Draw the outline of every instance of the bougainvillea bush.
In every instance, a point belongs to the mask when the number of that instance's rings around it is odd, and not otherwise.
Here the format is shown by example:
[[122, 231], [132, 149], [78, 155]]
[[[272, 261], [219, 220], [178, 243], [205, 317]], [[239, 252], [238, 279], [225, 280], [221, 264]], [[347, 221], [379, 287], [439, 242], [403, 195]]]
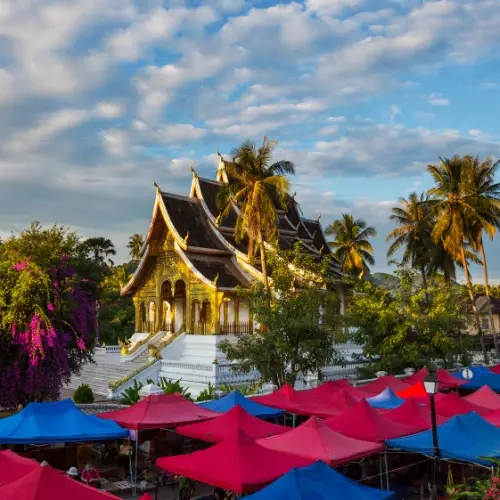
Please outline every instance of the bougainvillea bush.
[[51, 400], [58, 398], [62, 385], [69, 381], [72, 374], [77, 372], [83, 363], [91, 360], [95, 341], [96, 321], [96, 309], [91, 287], [86, 279], [78, 274], [70, 256], [62, 254], [48, 259], [37, 259], [37, 249], [28, 250], [17, 244], [14, 237], [0, 246], [0, 407], [13, 407], [33, 401]]

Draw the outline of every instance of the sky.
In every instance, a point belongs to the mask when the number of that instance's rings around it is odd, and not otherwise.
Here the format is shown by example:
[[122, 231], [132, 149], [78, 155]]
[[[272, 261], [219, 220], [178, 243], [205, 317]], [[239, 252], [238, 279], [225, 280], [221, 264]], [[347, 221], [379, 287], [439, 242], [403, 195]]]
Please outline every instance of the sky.
[[[497, 121], [500, 101], [500, 0], [307, 0], [303, 1], [241, 0], [18, 0], [0, 2], [0, 237], [5, 237], [34, 221], [67, 225], [85, 236], [107, 236], [116, 244], [119, 261], [127, 257], [126, 243], [131, 233], [146, 233], [154, 202], [153, 180], [166, 191], [188, 194], [192, 167], [202, 176], [215, 177], [218, 150], [225, 156], [246, 137], [260, 142], [265, 135], [278, 141], [275, 158], [293, 160], [297, 171], [291, 183], [306, 217], [319, 216], [325, 226], [343, 212], [350, 212], [376, 227], [374, 271], [388, 271], [385, 237], [392, 227], [387, 215], [400, 197], [431, 186], [425, 166], [453, 153], [500, 157], [500, 126]], [[491, 278], [500, 283], [499, 239], [487, 245]]]

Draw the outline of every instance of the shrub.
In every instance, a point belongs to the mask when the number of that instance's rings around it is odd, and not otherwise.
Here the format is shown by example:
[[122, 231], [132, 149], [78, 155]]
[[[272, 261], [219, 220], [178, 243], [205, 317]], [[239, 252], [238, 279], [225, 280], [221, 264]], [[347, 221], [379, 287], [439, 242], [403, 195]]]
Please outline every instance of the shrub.
[[81, 384], [76, 390], [73, 397], [74, 402], [78, 404], [89, 404], [94, 403], [94, 396], [93, 392], [91, 388], [88, 384]]
[[209, 382], [207, 388], [203, 389], [200, 393], [196, 400], [198, 402], [213, 400], [215, 397], [215, 389], [213, 385]]

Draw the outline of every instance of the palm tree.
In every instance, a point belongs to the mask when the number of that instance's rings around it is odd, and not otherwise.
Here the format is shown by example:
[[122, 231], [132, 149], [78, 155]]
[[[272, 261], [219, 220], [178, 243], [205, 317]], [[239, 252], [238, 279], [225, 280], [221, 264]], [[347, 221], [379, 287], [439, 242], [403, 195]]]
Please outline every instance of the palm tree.
[[114, 265], [114, 262], [108, 257], [116, 255], [116, 251], [114, 245], [111, 240], [103, 237], [95, 237], [93, 238], [89, 238], [84, 241], [83, 245], [87, 253], [91, 254], [95, 264], [98, 265], [104, 265], [107, 261], [110, 265]]
[[138, 262], [140, 259], [142, 249], [144, 245], [144, 240], [142, 234], [136, 233], [130, 237], [128, 242], [127, 247], [130, 251], [129, 254], [131, 258]]
[[264, 138], [262, 145], [258, 148], [253, 141], [245, 140], [240, 146], [232, 151], [232, 162], [224, 162], [226, 172], [231, 181], [218, 191], [217, 202], [221, 211], [220, 217], [227, 216], [234, 202], [239, 208], [239, 213], [236, 225], [236, 239], [240, 241], [246, 236], [249, 242], [248, 249], [248, 259], [253, 259], [258, 249], [260, 256], [262, 272], [266, 289], [269, 293], [269, 284], [264, 241], [273, 240], [277, 232], [277, 209], [284, 209], [288, 200], [289, 182], [284, 175], [296, 173], [293, 162], [283, 160], [271, 163], [273, 149], [278, 143]]
[[467, 289], [474, 315], [477, 330], [480, 337], [484, 358], [487, 363], [487, 356], [476, 306], [467, 256], [467, 247], [473, 239], [472, 224], [485, 224], [481, 214], [477, 209], [476, 202], [470, 192], [470, 177], [467, 160], [456, 155], [450, 159], [441, 157], [439, 165], [428, 165], [427, 169], [435, 182], [435, 186], [427, 191], [431, 201], [435, 216], [435, 224], [432, 231], [432, 238], [437, 243], [441, 241], [444, 248], [455, 260], [459, 261], [464, 271]]
[[361, 219], [355, 219], [351, 214], [341, 214], [341, 219], [335, 220], [326, 230], [326, 235], [333, 235], [336, 239], [327, 243], [335, 250], [334, 255], [340, 263], [343, 271], [350, 274], [354, 274], [360, 278], [370, 272], [367, 263], [371, 265], [375, 263], [373, 256], [373, 248], [368, 239], [377, 235], [375, 228], [367, 225], [365, 221]]
[[465, 157], [468, 166], [467, 171], [468, 176], [467, 189], [472, 198], [472, 202], [474, 209], [478, 216], [473, 222], [471, 228], [471, 242], [472, 248], [480, 253], [483, 267], [484, 279], [484, 287], [489, 306], [489, 318], [493, 336], [496, 352], [500, 354], [491, 307], [490, 291], [487, 261], [484, 247], [483, 236], [483, 232], [487, 234], [490, 239], [494, 238], [497, 228], [500, 227], [500, 184], [494, 182], [495, 175], [500, 163], [499, 161], [493, 162], [491, 159], [481, 162], [478, 157]]
[[392, 213], [389, 220], [395, 221], [399, 226], [390, 232], [385, 241], [393, 240], [387, 252], [387, 256], [391, 257], [400, 249], [404, 247], [401, 264], [409, 264], [413, 267], [419, 267], [421, 272], [424, 287], [426, 287], [427, 280], [426, 275], [426, 261], [425, 256], [428, 250], [428, 242], [430, 238], [429, 209], [424, 193], [418, 195], [413, 191], [407, 199], [403, 197], [399, 198], [400, 207], [392, 207]]

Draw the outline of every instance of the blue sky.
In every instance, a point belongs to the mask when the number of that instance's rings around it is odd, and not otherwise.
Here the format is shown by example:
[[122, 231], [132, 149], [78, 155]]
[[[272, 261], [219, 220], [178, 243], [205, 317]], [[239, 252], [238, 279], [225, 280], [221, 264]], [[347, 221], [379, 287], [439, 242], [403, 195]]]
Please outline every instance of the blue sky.
[[[107, 235], [113, 239], [123, 259], [128, 235], [146, 231], [155, 195], [151, 183], [155, 179], [164, 190], [188, 193], [191, 165], [202, 175], [215, 176], [216, 150], [226, 154], [246, 137], [259, 141], [266, 135], [279, 141], [276, 157], [294, 160], [297, 170], [293, 185], [306, 217], [321, 214], [324, 225], [346, 210], [377, 227], [375, 270], [387, 270], [385, 235], [391, 228], [387, 216], [399, 197], [430, 187], [425, 165], [455, 153], [500, 157], [500, 128], [497, 121], [500, 92], [500, 0], [307, 0], [300, 2], [261, 0], [105, 0], [22, 0], [0, 4], [0, 235], [4, 236], [38, 218], [42, 223], [60, 223], [79, 230], [84, 236]], [[488, 245], [492, 277], [500, 282], [499, 243]]]

